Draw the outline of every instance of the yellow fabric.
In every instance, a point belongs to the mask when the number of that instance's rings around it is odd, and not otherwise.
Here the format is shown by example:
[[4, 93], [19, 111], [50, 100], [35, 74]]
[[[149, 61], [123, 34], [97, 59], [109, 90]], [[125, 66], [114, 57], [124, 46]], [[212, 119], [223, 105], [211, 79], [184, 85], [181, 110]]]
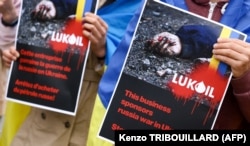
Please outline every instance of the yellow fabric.
[[98, 137], [98, 133], [102, 123], [102, 121], [105, 115], [106, 109], [103, 105], [98, 95], [97, 96], [95, 102], [93, 111], [91, 119], [89, 133], [88, 132], [87, 146], [113, 146], [113, 144], [108, 141], [102, 139]]
[[78, 0], [76, 14], [76, 20], [82, 20], [83, 12], [84, 12], [85, 0]]
[[6, 106], [6, 112], [4, 117], [3, 126], [2, 132], [0, 138], [0, 146], [10, 146], [10, 144], [12, 140], [20, 126], [26, 118], [30, 111], [30, 107], [26, 105], [21, 104], [9, 101], [7, 101]]

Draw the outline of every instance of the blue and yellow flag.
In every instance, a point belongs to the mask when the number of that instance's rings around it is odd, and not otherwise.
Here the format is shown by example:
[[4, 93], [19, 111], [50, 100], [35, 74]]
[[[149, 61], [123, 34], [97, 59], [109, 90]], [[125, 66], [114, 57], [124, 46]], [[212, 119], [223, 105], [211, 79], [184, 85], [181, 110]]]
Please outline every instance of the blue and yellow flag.
[[[111, 4], [102, 8], [98, 11], [98, 15], [99, 15], [108, 23], [109, 27], [107, 41], [107, 59], [105, 64], [109, 67], [110, 63], [113, 66], [110, 68], [117, 67], [122, 66], [126, 54], [129, 47], [127, 43], [120, 43], [122, 39], [125, 40], [129, 37], [129, 35], [125, 36], [125, 30], [131, 32], [133, 35], [133, 31], [137, 23], [137, 19], [136, 22], [133, 20], [139, 18], [133, 17], [137, 9], [139, 13], [140, 11], [141, 2], [144, 2], [144, 0], [136, 0], [131, 1], [127, 0], [117, 0]], [[97, 97], [95, 102], [92, 116], [90, 126], [87, 143], [87, 146], [111, 146], [113, 143], [98, 138], [98, 133], [108, 105], [109, 101], [106, 97], [111, 97], [114, 88], [113, 86], [118, 78], [120, 72], [112, 72], [112, 70], [106, 70], [109, 71], [104, 73], [104, 77], [101, 82]], [[120, 55], [118, 60], [111, 58], [116, 51], [116, 47], [120, 49], [120, 47], [124, 47], [124, 53]], [[128, 22], [132, 22], [134, 25], [127, 28]], [[112, 80], [108, 81], [105, 79], [109, 79], [111, 76]], [[119, 63], [117, 64], [113, 62]]]
[[[213, 57], [212, 57], [210, 61], [209, 67], [212, 68], [217, 71], [220, 75], [224, 75], [226, 73], [227, 69], [227, 66], [229, 66], [224, 63], [217, 60]], [[223, 27], [219, 37], [222, 38], [238, 38], [238, 39], [240, 38], [240, 34], [238, 32], [232, 31], [232, 29], [225, 27]]]

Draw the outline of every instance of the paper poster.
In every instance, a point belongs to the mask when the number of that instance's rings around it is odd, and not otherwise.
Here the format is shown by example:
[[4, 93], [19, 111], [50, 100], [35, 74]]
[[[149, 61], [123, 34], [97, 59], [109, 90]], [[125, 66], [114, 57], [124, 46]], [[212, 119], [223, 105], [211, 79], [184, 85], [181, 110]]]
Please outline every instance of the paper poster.
[[40, 13], [34, 13], [34, 9], [41, 0], [37, 0], [33, 1], [22, 1], [22, 11], [20, 15], [20, 19], [17, 36], [16, 37], [16, 48], [19, 52], [20, 56], [17, 61], [14, 62], [11, 67], [6, 97], [9, 100], [36, 107], [46, 109], [71, 115], [75, 115], [76, 111], [86, 64], [90, 42], [82, 33], [82, 23], [81, 18], [85, 12], [90, 12], [95, 13], [97, 8], [97, 1], [93, 0], [78, 0], [66, 1], [68, 0], [55, 1], [51, 0], [55, 7], [56, 15], [53, 19], [43, 19], [42, 14], [49, 10], [53, 10], [46, 7], [47, 3], [39, 4]]
[[147, 1], [144, 6], [134, 35], [117, 84], [99, 132], [99, 137], [114, 142], [114, 130], [181, 130], [204, 129], [212, 129], [228, 86], [231, 78], [231, 70], [227, 65], [214, 59], [212, 55], [213, 44], [217, 42], [217, 38], [221, 37], [234, 38], [245, 40], [246, 36], [239, 32], [228, 27], [218, 23], [158, 1]]

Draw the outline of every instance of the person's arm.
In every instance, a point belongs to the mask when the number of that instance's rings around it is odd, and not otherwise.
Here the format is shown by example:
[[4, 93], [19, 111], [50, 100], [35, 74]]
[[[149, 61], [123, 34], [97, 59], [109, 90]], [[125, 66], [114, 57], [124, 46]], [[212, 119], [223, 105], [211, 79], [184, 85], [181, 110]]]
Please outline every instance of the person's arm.
[[15, 38], [17, 26], [18, 18], [20, 10], [21, 4], [21, 0], [1, 0], [0, 3], [0, 31], [1, 29], [0, 38], [0, 57], [2, 64], [2, 65], [6, 65], [6, 63], [3, 59], [3, 51], [7, 50], [12, 46], [14, 45]]
[[14, 0], [1, 0], [0, 3], [0, 12], [2, 16], [1, 19], [2, 22], [0, 22], [6, 26], [12, 27], [16, 26], [18, 19], [20, 5], [20, 1]]
[[234, 90], [233, 91], [237, 101], [240, 109], [243, 115], [248, 122], [249, 124], [250, 122], [250, 109], [249, 111], [250, 104], [250, 83], [250, 71], [247, 72], [247, 73], [240, 78], [233, 78], [231, 82], [232, 85]]
[[1, 29], [0, 38], [0, 49], [6, 49], [12, 45], [13, 45], [15, 38], [16, 33], [17, 25], [18, 18], [21, 5], [21, 1], [19, 0], [4, 0], [0, 1], [0, 31]]

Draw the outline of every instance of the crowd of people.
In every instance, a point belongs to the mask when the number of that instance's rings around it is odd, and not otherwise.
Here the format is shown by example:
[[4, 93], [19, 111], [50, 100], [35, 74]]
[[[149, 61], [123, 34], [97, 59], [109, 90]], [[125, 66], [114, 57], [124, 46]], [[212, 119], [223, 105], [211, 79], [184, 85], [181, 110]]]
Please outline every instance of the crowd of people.
[[[22, 0], [0, 0], [0, 51], [1, 56], [0, 63], [0, 101], [1, 115], [3, 119], [2, 131], [0, 137], [0, 146], [85, 146], [108, 146], [113, 144], [97, 137], [98, 131], [103, 117], [112, 95], [121, 70], [140, 15], [144, 0], [133, 1], [123, 0], [99, 0], [99, 5], [97, 14], [87, 13], [83, 17], [83, 27], [88, 29], [83, 29], [83, 35], [89, 39], [91, 43], [86, 69], [88, 72], [83, 79], [79, 104], [77, 110], [76, 116], [71, 116], [38, 108], [22, 105], [17, 103], [13, 103], [4, 99], [8, 72], [11, 62], [15, 61], [20, 55], [15, 48], [15, 38]], [[246, 41], [236, 39], [224, 38], [217, 39], [212, 49], [212, 53], [214, 58], [229, 65], [231, 68], [233, 77], [228, 88], [225, 98], [213, 129], [250, 129], [250, 111], [248, 108], [250, 105], [250, 86], [248, 86], [250, 81], [250, 43], [250, 0], [161, 0], [161, 1], [216, 21], [247, 34]], [[75, 5], [69, 0], [63, 0], [64, 4], [60, 5], [61, 0], [41, 0], [34, 9], [32, 16], [46, 21], [64, 15], [71, 15]], [[101, 64], [102, 72], [96, 71], [96, 66]], [[211, 15], [211, 8], [212, 4], [216, 4]], [[61, 11], [65, 6], [71, 11]], [[69, 126], [64, 125], [66, 120], [67, 122]], [[66, 14], [62, 14], [62, 12], [70, 12]], [[58, 4], [61, 8], [57, 8]]]

